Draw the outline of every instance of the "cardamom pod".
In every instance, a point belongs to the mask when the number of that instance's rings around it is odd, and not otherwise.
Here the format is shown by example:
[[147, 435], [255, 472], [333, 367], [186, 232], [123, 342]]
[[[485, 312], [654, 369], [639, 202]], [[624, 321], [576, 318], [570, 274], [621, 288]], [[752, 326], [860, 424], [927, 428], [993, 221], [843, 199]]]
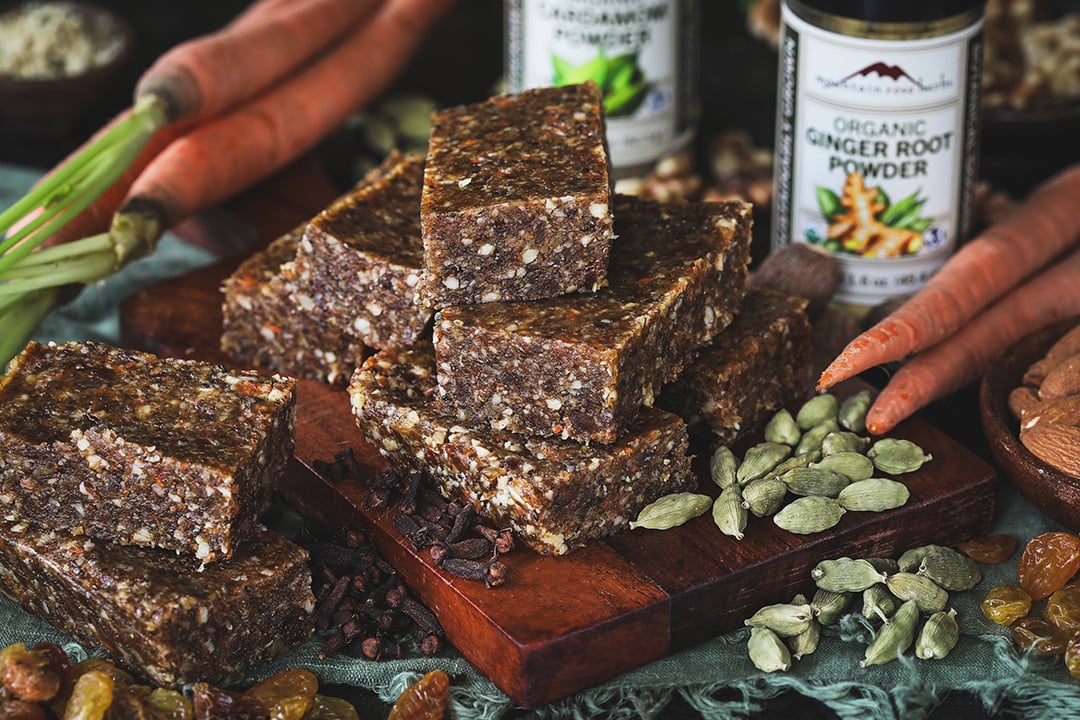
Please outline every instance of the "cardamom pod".
[[788, 491], [787, 485], [778, 477], [765, 476], [752, 481], [742, 488], [742, 506], [758, 517], [764, 517], [774, 514], [782, 507]]
[[949, 550], [945, 546], [934, 544], [928, 544], [909, 549], [902, 553], [898, 561], [899, 570], [906, 572], [917, 572], [925, 556], [937, 550]]
[[765, 441], [752, 446], [745, 452], [742, 463], [737, 467], [736, 478], [738, 483], [744, 485], [750, 481], [763, 476], [772, 470], [781, 462], [787, 459], [792, 451], [791, 447], [784, 444]]
[[[811, 468], [822, 468], [837, 472], [845, 476], [851, 481], [858, 481], [867, 479], [872, 477], [874, 470], [873, 462], [866, 456], [860, 453], [851, 451], [845, 451], [828, 454], [823, 450], [823, 456], [821, 460], [810, 465]], [[830, 433], [829, 438], [836, 433]]]
[[830, 433], [823, 438], [821, 447], [822, 453], [825, 456], [842, 452], [851, 452], [864, 453], [869, 442], [869, 439], [858, 435], [849, 431], [843, 431], [837, 430]]
[[959, 627], [955, 618], [956, 610], [951, 608], [947, 611], [940, 611], [931, 615], [925, 622], [917, 637], [915, 645], [915, 655], [922, 659], [941, 659], [947, 656], [959, 641]]
[[877, 584], [865, 589], [862, 596], [862, 615], [870, 620], [879, 619], [884, 623], [889, 623], [898, 606], [896, 597], [883, 585]]
[[916, 602], [912, 600], [906, 600], [892, 616], [889, 623], [882, 625], [874, 639], [867, 648], [863, 659], [860, 664], [863, 667], [886, 663], [896, 659], [905, 652], [913, 643], [919, 619], [919, 609]]
[[764, 428], [764, 437], [766, 441], [794, 446], [798, 443], [801, 436], [801, 430], [788, 409], [781, 409], [772, 416]]
[[797, 455], [816, 450], [821, 451], [822, 444], [825, 437], [830, 433], [838, 430], [838, 425], [835, 418], [829, 418], [805, 431], [795, 449], [795, 454]]
[[837, 496], [837, 500], [848, 511], [881, 512], [900, 507], [906, 504], [910, 496], [907, 486], [902, 483], [886, 478], [870, 478], [854, 482], [843, 488]]
[[787, 485], [789, 491], [793, 494], [801, 496], [821, 496], [831, 498], [836, 498], [842, 489], [851, 483], [847, 476], [833, 470], [811, 467], [804, 468], [793, 468], [779, 478]]
[[789, 648], [777, 634], [768, 628], [760, 627], [751, 628], [751, 633], [748, 643], [748, 653], [750, 659], [758, 670], [768, 673], [788, 670], [791, 665], [791, 657]]
[[721, 532], [738, 540], [742, 539], [748, 522], [747, 509], [742, 505], [743, 500], [741, 490], [738, 483], [725, 488], [712, 504], [712, 515], [715, 523]]
[[795, 418], [799, 428], [805, 431], [827, 420], [836, 420], [839, 406], [838, 398], [830, 393], [822, 393], [806, 401], [798, 410]]
[[798, 498], [779, 510], [773, 517], [774, 523], [780, 528], [796, 534], [810, 534], [824, 531], [837, 525], [846, 511], [832, 498], [820, 496], [809, 496]]
[[643, 507], [636, 519], [629, 523], [630, 529], [639, 528], [662, 530], [678, 526], [707, 512], [713, 504], [713, 500], [709, 495], [686, 492], [680, 492], [663, 496]]
[[841, 426], [855, 433], [865, 432], [865, 424], [866, 416], [871, 405], [871, 395], [869, 390], [863, 390], [848, 397], [840, 404], [837, 414], [838, 420]]
[[792, 604], [799, 605], [807, 604], [810, 602], [803, 593], [797, 593], [793, 598], [791, 602]]
[[867, 588], [885, 581], [887, 576], [875, 568], [871, 563], [864, 559], [853, 559], [849, 557], [840, 558], [820, 561], [811, 571], [811, 577], [819, 588], [840, 593], [861, 592]]
[[867, 452], [868, 456], [879, 470], [893, 475], [913, 472], [932, 459], [932, 456], [924, 452], [922, 448], [910, 440], [895, 438], [882, 438], [874, 443]]
[[888, 576], [885, 581], [886, 587], [898, 598], [903, 601], [914, 600], [917, 604], [920, 611], [929, 613], [941, 611], [946, 607], [949, 597], [948, 592], [927, 577], [907, 572], [900, 572]]
[[894, 573], [899, 571], [898, 563], [895, 559], [884, 557], [871, 557], [866, 559], [876, 570], [887, 575]]
[[962, 591], [974, 588], [982, 579], [981, 569], [976, 561], [951, 548], [942, 547], [932, 551], [922, 558], [917, 574], [925, 576], [947, 591]]
[[811, 607], [817, 620], [821, 625], [826, 626], [834, 624], [843, 616], [853, 597], [850, 592], [836, 592], [818, 588], [810, 602]]
[[743, 623], [751, 627], [766, 627], [782, 637], [789, 637], [797, 635], [805, 630], [813, 618], [813, 611], [809, 604], [799, 604], [778, 603], [762, 607]]
[[736, 471], [738, 462], [732, 450], [727, 446], [719, 445], [711, 456], [709, 463], [710, 477], [714, 484], [722, 489], [736, 483]]
[[813, 450], [799, 455], [795, 455], [782, 462], [771, 471], [764, 476], [764, 478], [778, 478], [791, 469], [799, 467], [807, 467], [821, 458], [821, 454], [819, 450]]
[[786, 643], [788, 646], [792, 656], [795, 660], [800, 660], [805, 656], [813, 653], [817, 648], [819, 644], [821, 636], [821, 624], [812, 618], [806, 629], [797, 635], [787, 638]]

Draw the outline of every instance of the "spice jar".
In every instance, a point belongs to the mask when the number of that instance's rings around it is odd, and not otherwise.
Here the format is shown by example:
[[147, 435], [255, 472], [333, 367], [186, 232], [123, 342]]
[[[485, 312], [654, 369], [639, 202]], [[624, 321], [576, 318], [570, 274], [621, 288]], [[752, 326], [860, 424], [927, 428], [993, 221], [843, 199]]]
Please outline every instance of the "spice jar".
[[983, 0], [784, 0], [782, 5], [774, 175], [773, 247], [805, 241], [830, 250], [843, 266], [843, 277], [836, 300], [863, 308], [918, 291], [970, 233], [977, 168], [979, 99], [984, 8]]

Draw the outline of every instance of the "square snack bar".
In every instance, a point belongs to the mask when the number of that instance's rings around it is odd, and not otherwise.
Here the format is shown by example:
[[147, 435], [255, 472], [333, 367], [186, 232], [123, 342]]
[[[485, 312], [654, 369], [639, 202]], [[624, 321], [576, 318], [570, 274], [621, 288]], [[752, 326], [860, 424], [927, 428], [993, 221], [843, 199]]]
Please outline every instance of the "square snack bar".
[[591, 291], [604, 284], [612, 232], [609, 173], [600, 93], [594, 82], [580, 85], [532, 89], [434, 113], [421, 202], [421, 217], [426, 267], [421, 283], [421, 297], [436, 309], [445, 305], [553, 297], [581, 289]]
[[392, 152], [382, 165], [307, 223], [292, 269], [295, 279], [290, 298], [299, 308], [314, 311], [335, 329], [377, 349], [411, 345], [428, 327], [433, 311], [415, 299], [424, 261], [424, 250], [420, 229], [420, 203], [424, 161], [420, 156]]
[[304, 230], [303, 225], [275, 240], [266, 248], [244, 261], [223, 284], [223, 327], [220, 347], [236, 362], [343, 387], [367, 353], [364, 344], [321, 320], [319, 308], [302, 309], [289, 298], [295, 291], [295, 273], [291, 265]]
[[771, 414], [786, 405], [808, 395], [812, 389], [811, 326], [806, 311], [807, 300], [762, 288], [749, 288], [742, 309], [734, 322], [684, 370], [676, 380], [664, 387], [656, 404], [680, 415], [693, 430], [699, 427], [711, 429], [714, 441], [727, 444], [761, 428]]
[[90, 342], [55, 345], [32, 343], [12, 361], [7, 375], [0, 380], [0, 512], [10, 520], [28, 519], [41, 525], [111, 542], [164, 548], [192, 555], [207, 564], [230, 556], [267, 507], [294, 446], [295, 384], [291, 378], [230, 370], [203, 361], [165, 358]]
[[644, 505], [667, 493], [691, 490], [698, 483], [691, 471], [685, 424], [675, 415], [651, 408], [643, 412], [616, 444], [588, 446], [558, 439], [528, 438], [497, 431], [468, 428], [440, 413], [431, 396], [435, 383], [433, 350], [427, 345], [410, 350], [384, 351], [370, 357], [354, 376], [349, 388], [353, 412], [360, 430], [394, 466], [425, 472], [445, 495], [473, 505], [479, 513], [499, 525], [512, 528], [528, 545], [542, 554], [564, 554], [592, 540], [624, 530]]
[[103, 543], [22, 522], [0, 521], [0, 590], [65, 633], [90, 646], [101, 645], [126, 669], [155, 683], [173, 688], [197, 681], [217, 683], [241, 679], [253, 666], [304, 640], [312, 634], [314, 605], [307, 551], [264, 528], [237, 547], [232, 559], [200, 568], [189, 559], [158, 549]]
[[729, 324], [741, 304], [747, 273], [751, 220], [751, 206], [740, 202], [664, 204], [616, 195], [615, 208], [617, 239], [613, 242], [608, 286], [595, 293], [579, 293], [540, 301], [451, 306], [437, 312], [434, 330], [439, 399], [461, 421], [489, 423], [491, 428], [529, 435], [547, 435], [580, 441], [614, 442], [630, 426], [642, 405], [651, 405], [663, 382], [672, 381], [701, 345], [709, 342]]

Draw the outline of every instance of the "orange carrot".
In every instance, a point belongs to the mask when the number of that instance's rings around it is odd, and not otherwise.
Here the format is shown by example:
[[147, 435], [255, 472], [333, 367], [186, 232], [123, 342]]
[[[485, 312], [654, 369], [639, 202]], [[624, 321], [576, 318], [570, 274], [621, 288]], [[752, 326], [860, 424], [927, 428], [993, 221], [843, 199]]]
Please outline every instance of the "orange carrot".
[[867, 416], [867, 429], [875, 435], [888, 431], [926, 405], [977, 380], [1008, 347], [1023, 337], [1057, 321], [1080, 313], [1080, 248], [1069, 256], [1033, 277], [1007, 294], [950, 337], [915, 357], [900, 368], [877, 397]]
[[322, 137], [341, 124], [349, 114], [384, 90], [409, 58], [426, 31], [451, 4], [453, 0], [390, 0], [371, 20], [355, 29], [330, 52], [260, 97], [216, 119], [201, 124], [171, 144], [146, 169], [132, 187], [128, 197], [113, 220], [111, 232], [121, 244], [151, 245], [162, 232], [177, 222], [232, 195], [284, 166], [314, 145]]
[[308, 0], [304, 2], [279, 3], [258, 3], [246, 12], [242, 21], [237, 21], [214, 33], [202, 36], [176, 46], [160, 57], [140, 78], [135, 89], [136, 100], [147, 95], [158, 97], [165, 105], [165, 116], [170, 123], [181, 119], [195, 121], [213, 116], [253, 96], [286, 75], [372, 13], [383, 0]]
[[874, 326], [851, 341], [823, 372], [818, 383], [818, 389], [824, 389], [875, 366], [902, 359], [936, 344], [955, 332], [987, 306], [1051, 260], [1080, 242], [1080, 213], [1075, 211], [1080, 199], [1080, 164], [1063, 171], [1037, 188], [1028, 199], [998, 223], [958, 250], [926, 285], [899, 308]]

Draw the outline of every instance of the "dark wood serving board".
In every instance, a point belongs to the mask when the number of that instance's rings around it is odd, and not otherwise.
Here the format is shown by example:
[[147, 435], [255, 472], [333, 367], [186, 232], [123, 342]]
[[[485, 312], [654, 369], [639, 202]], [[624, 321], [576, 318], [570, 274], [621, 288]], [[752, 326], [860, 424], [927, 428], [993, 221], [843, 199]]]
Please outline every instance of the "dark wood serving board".
[[[561, 558], [544, 557], [523, 548], [504, 558], [511, 571], [506, 585], [489, 590], [480, 583], [453, 578], [432, 565], [426, 553], [416, 552], [392, 525], [392, 510], [373, 511], [365, 507], [366, 488], [351, 478], [331, 485], [312, 470], [314, 463], [351, 447], [362, 466], [375, 472], [386, 465], [353, 424], [346, 392], [303, 380], [298, 388], [295, 457], [280, 485], [281, 494], [301, 512], [326, 521], [367, 528], [414, 593], [437, 613], [453, 646], [518, 704], [535, 708], [736, 627], [762, 604], [788, 600], [794, 593], [812, 591], [809, 569], [820, 560], [842, 556], [896, 556], [904, 549], [927, 542], [952, 543], [987, 531], [991, 522], [997, 479], [994, 469], [960, 444], [918, 417], [903, 424], [894, 434], [916, 441], [934, 456], [919, 472], [902, 476], [912, 492], [907, 506], [885, 513], [848, 513], [833, 531], [799, 537], [778, 529], [769, 519], [753, 519], [742, 542], [720, 534], [708, 513], [679, 528], [664, 531], [630, 530]], [[123, 304], [121, 322], [123, 344], [164, 355], [226, 362], [217, 346], [221, 323], [219, 285], [236, 263], [227, 261], [142, 291]], [[701, 491], [715, 494], [718, 490], [704, 477]]]

